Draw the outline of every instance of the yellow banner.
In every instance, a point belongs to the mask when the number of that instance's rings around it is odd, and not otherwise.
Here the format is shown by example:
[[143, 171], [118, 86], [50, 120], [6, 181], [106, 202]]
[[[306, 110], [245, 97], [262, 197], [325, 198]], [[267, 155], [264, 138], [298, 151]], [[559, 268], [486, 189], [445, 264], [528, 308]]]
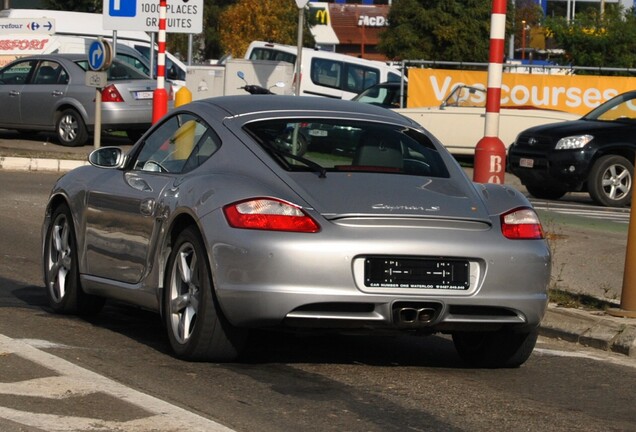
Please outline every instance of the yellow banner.
[[[628, 77], [615, 77], [503, 73], [501, 91], [501, 107], [518, 106], [557, 110], [583, 115], [607, 100], [619, 94], [636, 88], [636, 78]], [[438, 106], [455, 86], [463, 84], [487, 89], [487, 72], [411, 68], [409, 72], [407, 107], [423, 107]], [[475, 93], [473, 102], [485, 104], [485, 94]]]

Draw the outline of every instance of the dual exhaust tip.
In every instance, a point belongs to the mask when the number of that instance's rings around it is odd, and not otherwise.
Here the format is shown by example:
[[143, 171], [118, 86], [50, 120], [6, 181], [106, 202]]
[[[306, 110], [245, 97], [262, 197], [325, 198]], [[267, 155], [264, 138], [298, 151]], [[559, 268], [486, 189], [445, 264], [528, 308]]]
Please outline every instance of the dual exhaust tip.
[[430, 325], [437, 318], [439, 310], [441, 309], [439, 305], [422, 305], [417, 304], [413, 305], [396, 305], [393, 309], [394, 322], [399, 326], [418, 327]]

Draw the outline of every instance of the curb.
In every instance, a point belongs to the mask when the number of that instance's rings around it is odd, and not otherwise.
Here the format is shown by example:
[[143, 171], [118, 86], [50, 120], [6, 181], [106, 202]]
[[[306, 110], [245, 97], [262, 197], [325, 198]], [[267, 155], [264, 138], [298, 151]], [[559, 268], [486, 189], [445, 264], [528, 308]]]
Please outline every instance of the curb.
[[593, 348], [623, 354], [636, 359], [636, 319], [630, 318], [621, 318], [610, 316], [602, 311], [587, 311], [561, 307], [550, 303], [548, 309], [541, 324], [540, 335], [550, 338], [554, 338], [576, 343]]
[[87, 162], [76, 160], [32, 158], [24, 157], [0, 157], [0, 169], [3, 169], [19, 171], [43, 171], [64, 172], [69, 171], [80, 166], [86, 165], [89, 163]]

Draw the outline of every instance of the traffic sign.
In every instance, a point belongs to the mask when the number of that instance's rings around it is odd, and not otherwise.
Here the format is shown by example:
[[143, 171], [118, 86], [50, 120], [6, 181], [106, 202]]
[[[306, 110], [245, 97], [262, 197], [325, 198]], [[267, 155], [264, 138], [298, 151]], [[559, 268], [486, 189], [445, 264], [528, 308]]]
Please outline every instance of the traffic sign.
[[89, 47], [88, 54], [88, 61], [90, 68], [94, 71], [102, 71], [108, 68], [112, 62], [112, 50], [110, 45], [107, 41], [101, 40], [93, 41]]
[[107, 81], [107, 72], [103, 71], [87, 71], [85, 77], [85, 82], [86, 86], [98, 88], [102, 88], [106, 87]]
[[[133, 30], [151, 32], [158, 32], [159, 26], [159, 0], [105, 0], [103, 4], [103, 28], [109, 30]], [[203, 32], [203, 6], [204, 0], [171, 0], [167, 3], [166, 14], [166, 33], [174, 33], [197, 34]]]

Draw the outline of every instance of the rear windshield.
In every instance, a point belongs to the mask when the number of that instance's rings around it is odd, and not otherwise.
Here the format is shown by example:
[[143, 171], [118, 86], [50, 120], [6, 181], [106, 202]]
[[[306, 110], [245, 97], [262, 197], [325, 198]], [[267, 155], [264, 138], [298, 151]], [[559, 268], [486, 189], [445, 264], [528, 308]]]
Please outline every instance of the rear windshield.
[[291, 171], [350, 172], [368, 172], [440, 177], [448, 177], [449, 173], [443, 160], [435, 146], [427, 136], [415, 130], [379, 123], [337, 120], [313, 119], [300, 120], [278, 119], [248, 123], [245, 128], [268, 153], [284, 168]]
[[[137, 80], [147, 80], [149, 77], [125, 63], [115, 60], [106, 71], [108, 81]], [[90, 68], [89, 67], [88, 60], [80, 60], [75, 63], [87, 72]]]

